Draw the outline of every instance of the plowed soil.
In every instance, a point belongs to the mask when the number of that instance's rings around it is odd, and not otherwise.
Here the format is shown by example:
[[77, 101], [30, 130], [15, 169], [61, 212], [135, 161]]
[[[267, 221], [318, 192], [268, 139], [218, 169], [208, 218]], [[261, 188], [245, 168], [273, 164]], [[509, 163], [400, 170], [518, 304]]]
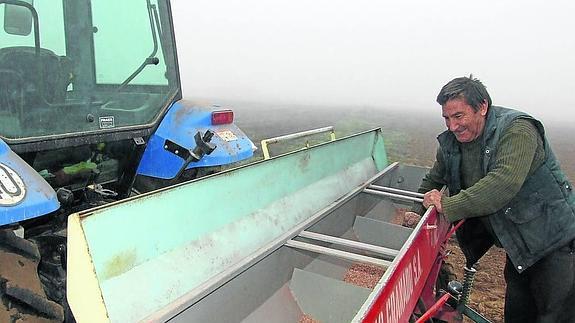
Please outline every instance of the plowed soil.
[[[470, 299], [469, 306], [478, 312], [492, 322], [503, 322], [503, 309], [505, 293], [505, 283], [503, 275], [503, 270], [505, 262], [505, 254], [504, 249], [493, 247], [483, 257], [476, 266], [477, 273], [476, 274]], [[458, 281], [463, 282], [463, 269], [465, 265], [465, 259], [455, 240], [456, 239], [450, 239], [448, 247], [451, 252], [448, 258], [447, 262], [453, 265]], [[473, 322], [466, 318], [465, 322]]]

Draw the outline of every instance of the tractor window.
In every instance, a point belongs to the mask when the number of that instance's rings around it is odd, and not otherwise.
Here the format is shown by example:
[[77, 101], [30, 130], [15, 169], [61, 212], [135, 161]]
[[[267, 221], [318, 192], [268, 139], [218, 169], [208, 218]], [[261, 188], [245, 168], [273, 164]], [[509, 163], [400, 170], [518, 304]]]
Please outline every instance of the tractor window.
[[[64, 23], [63, 14], [63, 6], [61, 1], [35, 0], [33, 5], [38, 14], [39, 18], [41, 47], [48, 49], [59, 55], [65, 55]], [[21, 14], [14, 18], [21, 18], [26, 19], [27, 15], [21, 13], [27, 11], [26, 8], [13, 6], [7, 8], [7, 4], [0, 4], [0, 25], [3, 30], [0, 33], [0, 48], [21, 46], [34, 47], [34, 38], [33, 25], [31, 26], [32, 30], [30, 33], [19, 33], [9, 29], [11, 16], [7, 15], [16, 12]]]
[[[166, 68], [159, 42], [159, 34], [156, 20], [157, 15], [157, 1], [152, 1], [149, 7], [141, 0], [101, 0], [92, 2], [92, 7], [94, 30], [94, 39], [96, 74], [96, 80], [98, 84], [121, 84], [134, 74], [137, 73], [130, 84], [137, 85], [167, 85]], [[146, 58], [158, 58], [157, 62], [150, 61], [145, 65]], [[144, 66], [141, 72], [137, 72], [140, 67]], [[109, 12], [114, 12], [113, 16]]]
[[[16, 6], [12, 4], [6, 4], [4, 8], [4, 29], [6, 33], [25, 36], [30, 34], [32, 28], [33, 16], [31, 10], [28, 8], [20, 6]], [[33, 6], [33, 0], [22, 0], [32, 6]]]
[[[150, 128], [160, 121], [160, 117], [174, 99], [179, 97], [179, 83], [168, 0], [26, 0], [32, 7], [14, 1], [10, 6], [0, 1], [0, 126], [0, 137], [10, 144], [25, 144], [42, 140], [48, 137], [63, 141], [59, 145], [67, 145], [67, 138], [106, 132], [112, 137], [120, 130]], [[34, 24], [29, 29], [30, 8], [37, 12], [39, 33], [35, 31]]]

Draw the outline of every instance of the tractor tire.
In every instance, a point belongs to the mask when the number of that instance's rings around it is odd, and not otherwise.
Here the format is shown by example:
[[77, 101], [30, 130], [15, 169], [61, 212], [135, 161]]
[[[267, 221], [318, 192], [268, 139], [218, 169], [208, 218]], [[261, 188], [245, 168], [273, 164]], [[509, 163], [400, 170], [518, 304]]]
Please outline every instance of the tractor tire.
[[17, 237], [12, 230], [0, 230], [0, 322], [15, 323], [60, 323], [64, 321], [64, 311], [60, 305], [48, 299], [38, 276], [38, 265], [40, 261], [40, 255], [37, 246], [30, 241]]

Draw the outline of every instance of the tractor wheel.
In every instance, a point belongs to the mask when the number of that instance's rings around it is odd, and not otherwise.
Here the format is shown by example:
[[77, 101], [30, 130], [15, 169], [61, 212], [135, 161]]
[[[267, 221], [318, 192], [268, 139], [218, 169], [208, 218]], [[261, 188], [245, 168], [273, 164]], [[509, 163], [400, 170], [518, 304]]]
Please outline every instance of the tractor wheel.
[[37, 246], [30, 241], [17, 237], [12, 230], [0, 230], [0, 322], [17, 323], [55, 323], [64, 321], [64, 312], [61, 306], [47, 298], [38, 275], [38, 267], [40, 256]]

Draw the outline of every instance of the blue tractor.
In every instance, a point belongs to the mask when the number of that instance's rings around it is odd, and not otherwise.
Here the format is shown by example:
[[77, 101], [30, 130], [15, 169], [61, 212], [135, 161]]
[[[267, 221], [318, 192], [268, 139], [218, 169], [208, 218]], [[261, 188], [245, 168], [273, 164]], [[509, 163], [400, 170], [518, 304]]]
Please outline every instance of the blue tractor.
[[200, 106], [182, 100], [173, 24], [169, 0], [0, 0], [0, 322], [12, 322], [19, 318], [49, 322], [74, 321], [66, 303], [66, 222], [69, 214], [212, 173], [221, 167], [252, 157], [255, 146], [235, 124], [233, 110], [212, 106]]

